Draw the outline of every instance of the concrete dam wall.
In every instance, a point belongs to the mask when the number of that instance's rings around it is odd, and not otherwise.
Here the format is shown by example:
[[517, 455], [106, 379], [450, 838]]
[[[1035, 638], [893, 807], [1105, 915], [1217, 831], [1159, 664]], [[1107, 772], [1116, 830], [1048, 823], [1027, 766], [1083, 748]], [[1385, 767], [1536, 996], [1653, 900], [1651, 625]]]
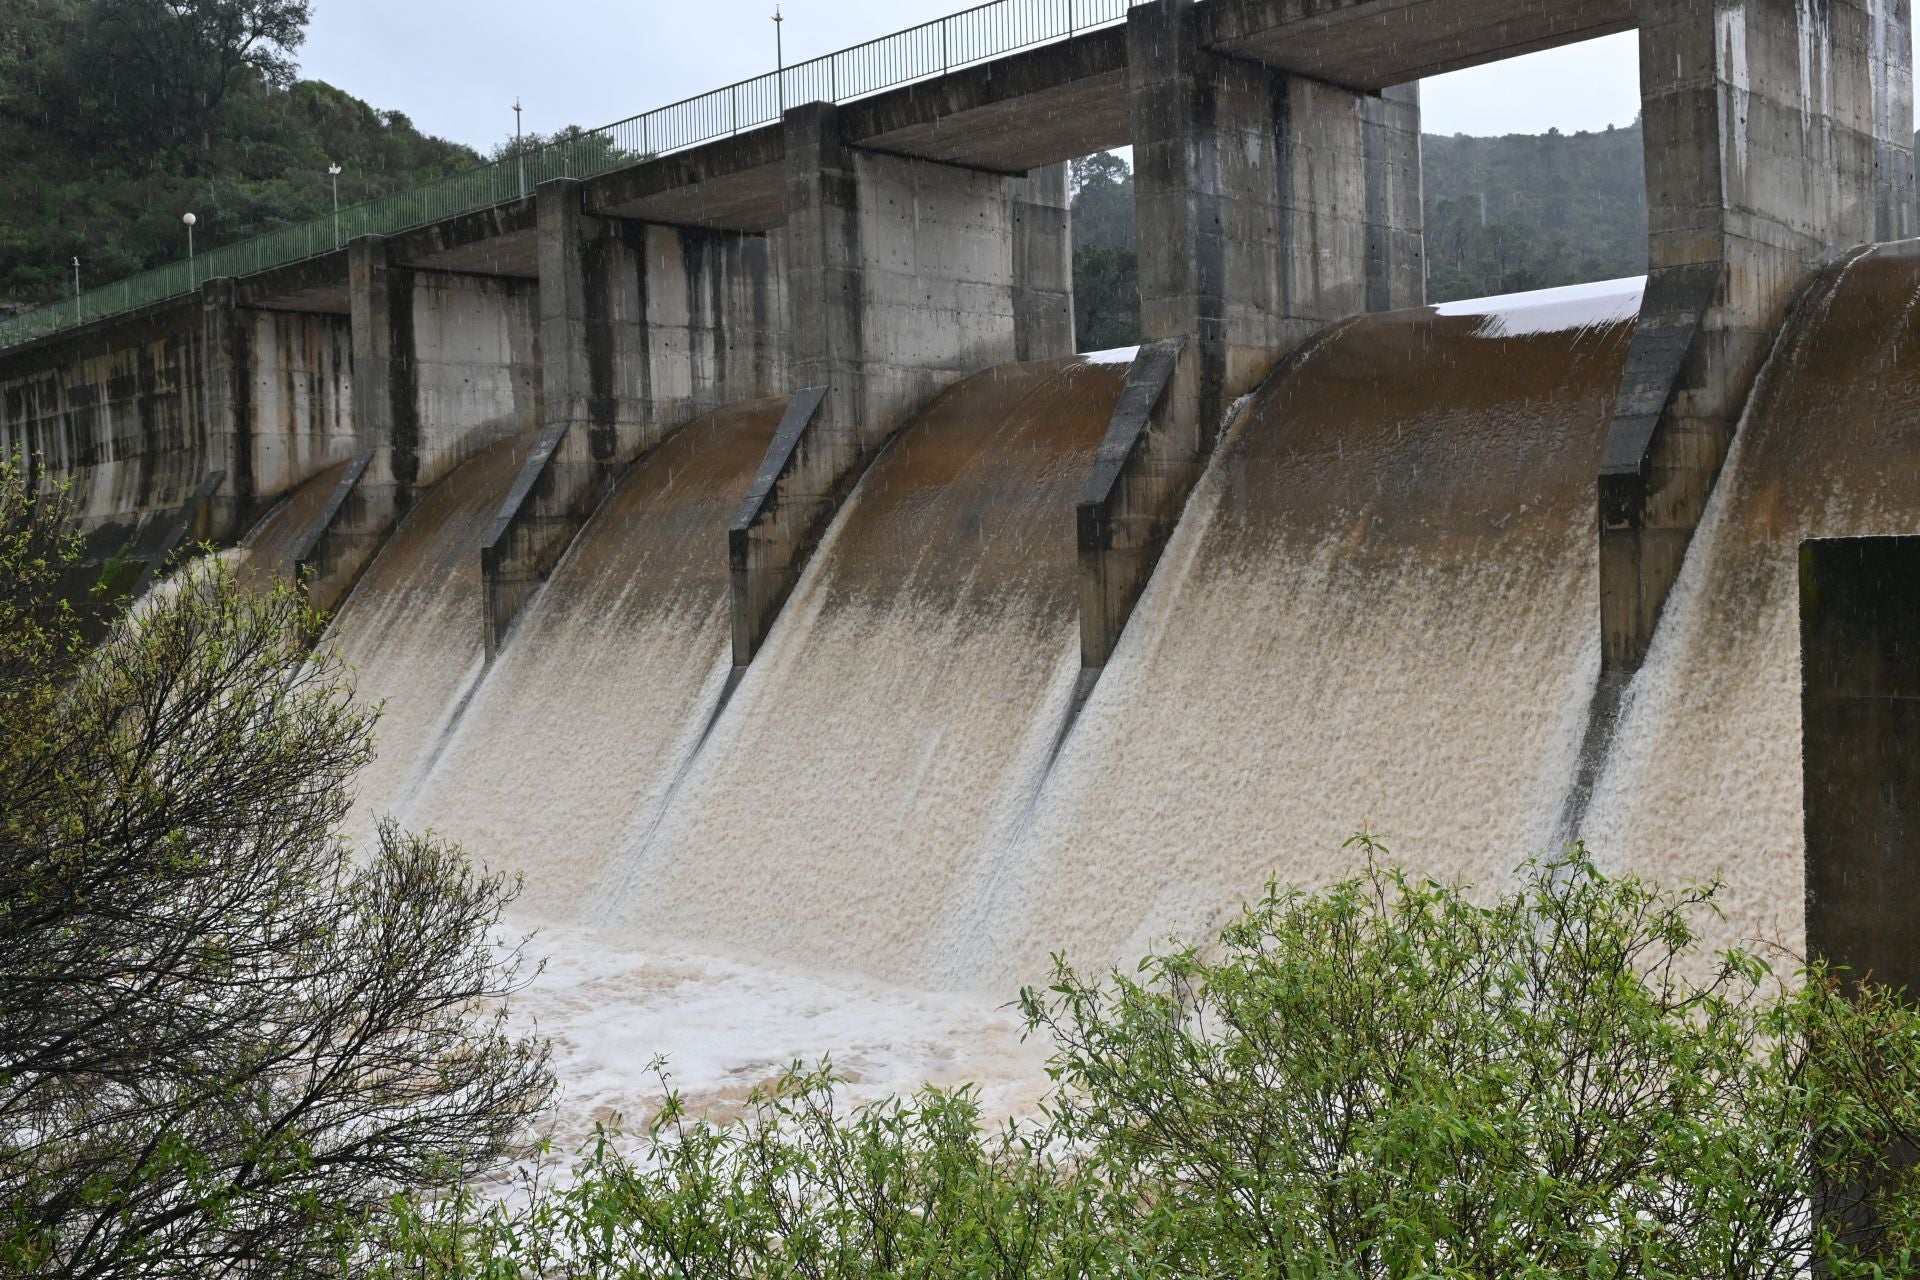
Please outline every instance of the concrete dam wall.
[[[1313, 886], [1357, 870], [1341, 841], [1368, 823], [1410, 868], [1489, 883], [1576, 833], [1610, 866], [1729, 881], [1729, 920], [1710, 944], [1804, 942], [1793, 603], [1798, 540], [1915, 529], [1915, 214], [1909, 0], [1428, 0], [1416, 27], [1401, 0], [1144, 0], [1101, 25], [724, 130], [537, 189], [38, 336], [0, 351], [0, 443], [75, 486], [97, 544], [130, 543], [149, 578], [189, 535], [231, 545], [252, 580], [299, 578], [384, 718], [350, 833], [364, 840], [384, 815], [445, 833], [528, 884], [520, 919], [561, 931], [572, 988], [549, 1003], [581, 1056], [622, 1017], [656, 1030], [715, 990], [753, 1034], [711, 1088], [736, 1100], [789, 1058], [841, 1047], [798, 1032], [846, 997], [911, 1032], [863, 1040], [874, 1078], [894, 1078], [879, 1046], [911, 1042], [921, 1079], [1012, 1038], [990, 1009], [1064, 947], [1095, 966], [1210, 927], [1273, 880]], [[1651, 235], [1647, 279], [1437, 308], [1424, 307], [1419, 77], [1635, 26], [1640, 30]], [[1123, 144], [1135, 147], [1143, 348], [1075, 355], [1065, 161]]]

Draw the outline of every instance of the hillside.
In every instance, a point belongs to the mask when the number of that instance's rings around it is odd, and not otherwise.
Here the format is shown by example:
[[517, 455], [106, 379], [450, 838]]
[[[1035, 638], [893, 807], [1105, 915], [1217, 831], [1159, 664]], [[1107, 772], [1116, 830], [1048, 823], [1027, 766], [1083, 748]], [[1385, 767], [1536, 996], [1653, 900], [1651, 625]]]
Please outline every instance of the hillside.
[[[180, 257], [185, 249], [182, 213], [195, 213], [197, 245], [209, 248], [329, 212], [333, 196], [327, 166], [340, 163], [339, 198], [346, 206], [480, 161], [470, 149], [421, 134], [401, 112], [383, 112], [325, 83], [297, 80], [292, 55], [301, 42], [309, 8], [304, 0], [228, 0], [219, 6], [186, 0], [0, 0], [0, 172], [5, 174], [6, 199], [0, 203], [0, 304], [35, 305], [69, 293], [77, 255], [84, 284], [94, 286]], [[235, 26], [215, 28], [214, 16], [233, 17]]]

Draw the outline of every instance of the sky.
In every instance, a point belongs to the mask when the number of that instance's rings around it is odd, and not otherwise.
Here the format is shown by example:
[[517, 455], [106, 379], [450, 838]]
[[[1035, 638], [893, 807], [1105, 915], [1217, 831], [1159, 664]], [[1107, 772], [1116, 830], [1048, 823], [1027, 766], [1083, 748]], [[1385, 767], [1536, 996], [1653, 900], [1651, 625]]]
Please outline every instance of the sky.
[[[522, 101], [526, 129], [547, 133], [569, 124], [600, 126], [774, 69], [773, 0], [701, 0], [693, 5], [662, 0], [457, 0], [315, 0], [307, 43], [299, 55], [304, 75], [338, 85], [379, 108], [403, 111], [427, 132], [485, 149], [514, 132], [513, 102]], [[1482, 134], [1590, 130], [1631, 123], [1638, 111], [1637, 36], [1628, 33], [1425, 81], [1424, 125], [1428, 132]], [[789, 64], [832, 52], [965, 8], [965, 0], [783, 0], [785, 55]]]

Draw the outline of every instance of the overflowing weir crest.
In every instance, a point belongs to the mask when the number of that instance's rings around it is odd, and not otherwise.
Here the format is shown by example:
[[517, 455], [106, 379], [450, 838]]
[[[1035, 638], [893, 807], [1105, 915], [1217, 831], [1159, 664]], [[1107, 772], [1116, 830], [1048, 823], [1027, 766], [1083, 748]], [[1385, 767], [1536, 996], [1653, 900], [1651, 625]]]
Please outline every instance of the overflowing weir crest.
[[[1096, 964], [1211, 927], [1269, 881], [1312, 886], [1356, 870], [1343, 838], [1368, 823], [1409, 867], [1490, 884], [1571, 833], [1613, 867], [1729, 884], [1723, 943], [1804, 941], [1795, 608], [1802, 538], [1920, 531], [1920, 345], [1907, 0], [1159, 0], [1086, 9], [1004, 0], [860, 52], [947, 47], [947, 60], [847, 86], [854, 53], [778, 82], [786, 107], [745, 116], [644, 148], [613, 144], [527, 193], [461, 206], [141, 303], [48, 325], [0, 350], [0, 443], [75, 484], [92, 545], [158, 569], [185, 539], [233, 544], [250, 579], [301, 579], [384, 719], [353, 819], [363, 840], [384, 814], [444, 833], [527, 883], [519, 911], [620, 949], [667, 945], [941, 991], [1011, 992], [1063, 948]], [[1641, 30], [1651, 226], [1647, 278], [1436, 308], [1425, 306], [1418, 77], [1635, 26]], [[1065, 161], [1120, 144], [1136, 149], [1143, 347], [1076, 355]]]

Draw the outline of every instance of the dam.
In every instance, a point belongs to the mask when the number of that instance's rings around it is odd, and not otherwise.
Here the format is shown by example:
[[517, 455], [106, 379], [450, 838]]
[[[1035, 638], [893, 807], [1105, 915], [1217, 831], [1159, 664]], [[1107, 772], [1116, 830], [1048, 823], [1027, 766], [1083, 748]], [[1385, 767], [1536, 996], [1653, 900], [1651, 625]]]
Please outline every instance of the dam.
[[[1023, 1107], [1034, 1061], [1001, 1005], [1063, 950], [1083, 965], [1126, 964], [1166, 938], [1202, 939], [1270, 881], [1311, 888], [1356, 871], [1344, 839], [1366, 824], [1413, 870], [1486, 884], [1576, 836], [1610, 869], [1728, 885], [1721, 945], [1809, 950], [1797, 615], [1802, 541], [1920, 533], [1920, 324], [1909, 0], [1007, 0], [619, 124], [540, 154], [526, 192], [494, 172], [348, 217], [340, 243], [311, 228], [212, 255], [209, 279], [143, 279], [0, 325], [0, 444], [75, 485], [90, 539], [136, 547], [152, 572], [186, 539], [234, 546], [247, 577], [301, 581], [383, 720], [347, 835], [364, 841], [384, 816], [447, 836], [526, 885], [516, 910], [551, 967], [527, 997], [585, 1115], [635, 1114], [650, 1096], [644, 1062], [668, 1054], [693, 1100], [724, 1109], [791, 1059], [829, 1054], [865, 1088], [980, 1080], [995, 1108]], [[1564, 43], [1639, 30], [1651, 229], [1646, 277], [1435, 307], [1425, 297], [1418, 79]], [[1074, 335], [1066, 163], [1120, 145], [1135, 151], [1142, 347], [1082, 353]]]

